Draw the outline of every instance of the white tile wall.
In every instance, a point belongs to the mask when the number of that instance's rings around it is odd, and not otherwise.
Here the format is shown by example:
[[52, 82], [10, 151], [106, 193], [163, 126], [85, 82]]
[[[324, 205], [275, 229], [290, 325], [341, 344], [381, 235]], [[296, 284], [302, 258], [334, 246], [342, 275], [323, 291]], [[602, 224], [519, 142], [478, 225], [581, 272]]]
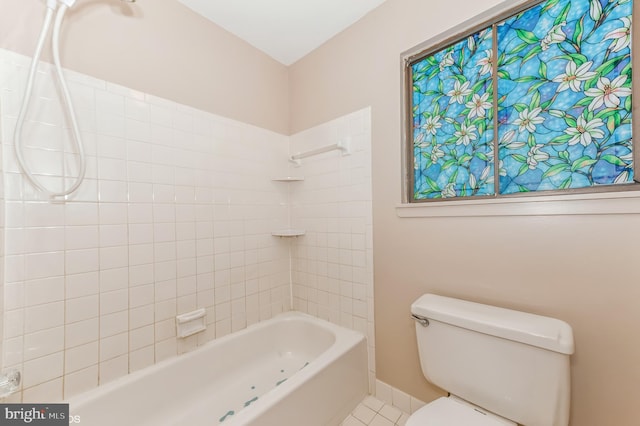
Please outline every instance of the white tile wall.
[[296, 309], [362, 332], [368, 336], [370, 381], [372, 394], [375, 381], [373, 296], [372, 208], [371, 169], [371, 112], [369, 107], [295, 135], [291, 137], [291, 153], [303, 152], [334, 144], [346, 138], [351, 140], [351, 154], [343, 156], [340, 151], [334, 151], [303, 159], [299, 167], [291, 166], [290, 175], [304, 177], [304, 181], [288, 183], [292, 204], [291, 227], [306, 229], [306, 234], [298, 238], [293, 247], [293, 277], [294, 305]]
[[[4, 295], [3, 336], [3, 368], [17, 367], [24, 372], [24, 389], [11, 400], [37, 401], [63, 399], [177, 354], [290, 308], [290, 271], [293, 278], [294, 308], [368, 334], [371, 392], [375, 384], [373, 318], [370, 110], [365, 109], [288, 138], [72, 72], [68, 74], [88, 155], [87, 178], [80, 189], [65, 202], [50, 203], [26, 181], [15, 164], [12, 137], [29, 59], [0, 49], [0, 126], [2, 138], [2, 197], [4, 218], [1, 222], [3, 277], [0, 294]], [[43, 66], [39, 75], [40, 98], [34, 103], [24, 134], [31, 166], [46, 185], [62, 185], [53, 175], [77, 169], [77, 160], [71, 153], [68, 126], [60, 109], [50, 68]], [[187, 339], [176, 339], [174, 315], [206, 307], [208, 331]], [[352, 154], [344, 157], [334, 152], [303, 160], [302, 167], [294, 168], [286, 163], [287, 154], [331, 144], [344, 137], [351, 138]], [[295, 241], [270, 237], [270, 231], [292, 225], [308, 232]], [[285, 184], [270, 181], [289, 167], [289, 174], [305, 175], [305, 181]]]
[[[0, 292], [3, 296], [3, 368], [18, 367], [24, 374], [23, 391], [11, 397], [12, 401], [52, 401], [65, 398], [177, 354], [290, 308], [288, 245], [269, 235], [287, 214], [280, 190], [269, 180], [286, 169], [289, 138], [73, 72], [66, 72], [87, 151], [87, 180], [66, 202], [50, 202], [24, 179], [14, 159], [12, 137], [30, 59], [0, 49], [0, 121], [2, 152], [0, 235], [3, 239]], [[39, 81], [24, 133], [27, 161], [44, 184], [60, 189], [62, 181], [55, 176], [67, 171], [69, 186], [78, 163], [69, 140], [69, 124], [62, 111], [50, 67], [43, 65], [38, 75]], [[202, 307], [207, 309], [208, 331], [183, 341], [176, 338], [174, 315]]]

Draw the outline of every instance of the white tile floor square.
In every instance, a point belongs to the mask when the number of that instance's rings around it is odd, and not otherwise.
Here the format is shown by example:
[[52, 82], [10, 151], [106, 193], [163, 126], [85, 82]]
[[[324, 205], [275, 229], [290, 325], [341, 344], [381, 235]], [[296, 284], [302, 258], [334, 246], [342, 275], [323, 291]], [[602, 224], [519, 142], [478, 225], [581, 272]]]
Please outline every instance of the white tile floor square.
[[410, 414], [402, 412], [397, 408], [378, 399], [372, 396], [366, 396], [363, 400], [342, 423], [341, 426], [404, 426]]

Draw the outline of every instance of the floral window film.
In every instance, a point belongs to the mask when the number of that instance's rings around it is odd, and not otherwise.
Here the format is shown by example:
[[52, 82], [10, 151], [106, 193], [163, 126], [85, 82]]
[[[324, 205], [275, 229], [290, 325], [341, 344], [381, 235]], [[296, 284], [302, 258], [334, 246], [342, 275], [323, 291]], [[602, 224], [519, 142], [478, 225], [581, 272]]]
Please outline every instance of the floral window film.
[[[548, 0], [495, 24], [456, 43], [411, 63], [412, 89], [412, 133], [414, 166], [412, 200], [573, 189], [634, 183], [631, 98], [632, 94], [631, 37], [632, 2], [628, 0]], [[494, 150], [498, 161], [494, 165]]]
[[631, 52], [630, 47], [631, 1], [610, 2], [575, 0], [571, 1], [551, 0], [511, 18], [497, 26], [498, 48], [498, 116], [500, 193], [508, 193], [555, 189], [580, 188], [603, 184], [629, 183], [633, 181], [631, 125]]
[[492, 29], [486, 29], [432, 55], [413, 65], [413, 75], [415, 187], [415, 198], [434, 198], [494, 194], [493, 164], [493, 115], [492, 53], [493, 35]]

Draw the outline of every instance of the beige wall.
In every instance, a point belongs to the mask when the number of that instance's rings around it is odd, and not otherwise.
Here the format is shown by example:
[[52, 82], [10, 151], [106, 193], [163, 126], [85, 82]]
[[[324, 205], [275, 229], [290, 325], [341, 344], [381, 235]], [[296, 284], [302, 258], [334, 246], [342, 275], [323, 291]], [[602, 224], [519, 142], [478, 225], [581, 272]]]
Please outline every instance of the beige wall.
[[[282, 133], [288, 133], [288, 85], [287, 68], [248, 44], [193, 12], [176, 0], [140, 0], [133, 4], [112, 0], [78, 0], [77, 4], [68, 12], [61, 38], [63, 45], [62, 62], [65, 67], [105, 80], [221, 115]], [[0, 47], [31, 56], [41, 27], [45, 8], [40, 0], [0, 0]]]
[[494, 0], [450, 0], [443, 2], [416, 0], [390, 0], [363, 19], [290, 68], [291, 130], [296, 132], [368, 105], [372, 106], [373, 189], [375, 288], [376, 364], [378, 379], [427, 401], [440, 393], [422, 377], [418, 361], [413, 322], [409, 318], [409, 306], [421, 293], [432, 292], [558, 317], [570, 323], [574, 329], [577, 353], [572, 357], [572, 426], [638, 425], [640, 392], [640, 344], [637, 330], [640, 323], [640, 272], [633, 252], [640, 234], [640, 217], [636, 215], [546, 216], [401, 219], [394, 208], [401, 201], [401, 180], [400, 53], [499, 3]]

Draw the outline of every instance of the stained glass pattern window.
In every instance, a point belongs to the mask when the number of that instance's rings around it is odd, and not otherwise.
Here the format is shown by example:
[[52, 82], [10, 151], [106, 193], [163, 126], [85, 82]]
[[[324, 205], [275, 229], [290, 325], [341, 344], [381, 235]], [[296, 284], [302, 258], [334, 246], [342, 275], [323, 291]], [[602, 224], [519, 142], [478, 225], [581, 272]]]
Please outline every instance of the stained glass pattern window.
[[[631, 48], [632, 0], [548, 0], [410, 64], [412, 106], [413, 200], [518, 193], [537, 191], [570, 189], [630, 183], [634, 181], [631, 95], [632, 70]], [[494, 165], [494, 145], [498, 156]]]
[[498, 48], [498, 96], [500, 193], [507, 193], [589, 187], [602, 184], [630, 183], [633, 179], [631, 127], [631, 40], [630, 31], [632, 7], [630, 1], [572, 0], [551, 0], [518, 15], [497, 26]]
[[494, 194], [493, 161], [493, 117], [494, 113], [492, 75], [492, 29], [487, 29], [421, 60], [413, 65], [413, 101], [415, 178], [414, 195], [416, 199]]

